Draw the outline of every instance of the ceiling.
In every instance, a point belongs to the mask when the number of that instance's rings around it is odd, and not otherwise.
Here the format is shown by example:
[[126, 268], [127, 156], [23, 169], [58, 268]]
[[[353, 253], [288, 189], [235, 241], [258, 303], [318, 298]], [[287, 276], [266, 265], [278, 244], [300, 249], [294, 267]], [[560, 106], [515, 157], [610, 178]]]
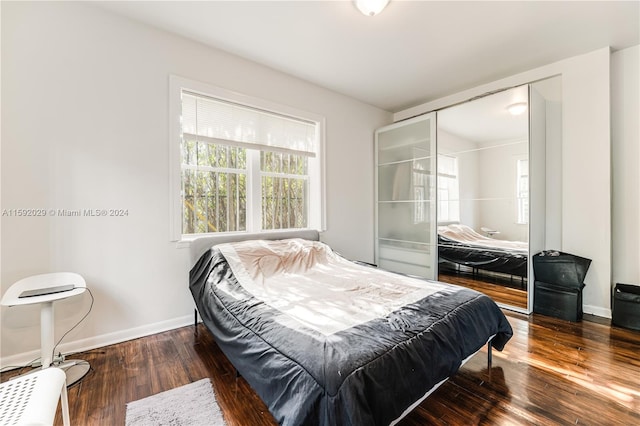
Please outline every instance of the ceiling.
[[485, 2], [392, 0], [382, 13], [374, 17], [363, 16], [351, 1], [149, 1], [129, 2], [109, 1], [92, 3], [114, 12], [234, 54], [360, 100], [388, 111], [394, 112], [543, 65], [608, 46], [617, 51], [640, 43], [640, 2], [594, 1], [541, 1]]
[[457, 105], [438, 111], [437, 122], [438, 131], [444, 131], [468, 141], [474, 142], [481, 146], [506, 143], [527, 140], [529, 130], [527, 111], [517, 115], [513, 115], [508, 111], [507, 106], [517, 103], [528, 103], [528, 86], [520, 86]]

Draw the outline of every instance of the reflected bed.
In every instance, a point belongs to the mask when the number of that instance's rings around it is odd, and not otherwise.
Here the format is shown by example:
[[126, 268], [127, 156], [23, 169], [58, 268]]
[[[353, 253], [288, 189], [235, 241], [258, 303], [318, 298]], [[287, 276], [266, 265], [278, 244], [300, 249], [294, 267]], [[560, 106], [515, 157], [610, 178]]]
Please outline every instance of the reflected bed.
[[528, 244], [524, 242], [500, 240], [483, 236], [466, 225], [453, 224], [438, 227], [438, 255], [440, 261], [446, 261], [473, 268], [502, 273], [526, 278], [528, 274]]
[[391, 425], [404, 416], [488, 342], [500, 351], [512, 335], [511, 327], [498, 306], [487, 296], [471, 290], [438, 282], [415, 279], [346, 260], [322, 242], [299, 238], [281, 240], [256, 240], [218, 244], [204, 251], [190, 271], [190, 290], [203, 321], [226, 356], [266, 404], [278, 423], [284, 425]]

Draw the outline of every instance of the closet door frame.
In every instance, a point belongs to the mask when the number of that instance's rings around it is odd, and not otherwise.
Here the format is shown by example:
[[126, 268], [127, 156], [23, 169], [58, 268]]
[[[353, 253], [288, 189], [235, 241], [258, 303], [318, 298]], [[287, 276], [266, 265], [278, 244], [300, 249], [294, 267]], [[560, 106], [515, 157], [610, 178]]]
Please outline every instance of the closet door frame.
[[528, 303], [527, 314], [533, 313], [534, 286], [533, 255], [545, 250], [546, 244], [546, 126], [546, 100], [529, 84], [529, 192], [529, 246], [528, 269]]

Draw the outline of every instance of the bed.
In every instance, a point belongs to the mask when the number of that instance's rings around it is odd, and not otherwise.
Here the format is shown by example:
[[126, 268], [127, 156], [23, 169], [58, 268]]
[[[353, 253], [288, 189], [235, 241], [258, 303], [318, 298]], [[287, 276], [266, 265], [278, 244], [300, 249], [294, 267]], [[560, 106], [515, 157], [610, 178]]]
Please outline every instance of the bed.
[[485, 295], [465, 288], [395, 274], [343, 258], [317, 239], [317, 233], [305, 231], [302, 238], [288, 238], [269, 240], [256, 240], [246, 235], [237, 242], [224, 242], [208, 248], [210, 241], [195, 243], [192, 258], [197, 260], [190, 272], [190, 289], [201, 318], [226, 356], [266, 404], [280, 425], [393, 425], [416, 406], [486, 344], [501, 351], [512, 335], [512, 329], [498, 306]]
[[438, 227], [438, 255], [441, 262], [446, 261], [476, 269], [502, 273], [526, 278], [528, 274], [528, 244], [524, 242], [502, 240], [486, 237], [478, 233], [468, 226], [460, 224], [451, 224]]

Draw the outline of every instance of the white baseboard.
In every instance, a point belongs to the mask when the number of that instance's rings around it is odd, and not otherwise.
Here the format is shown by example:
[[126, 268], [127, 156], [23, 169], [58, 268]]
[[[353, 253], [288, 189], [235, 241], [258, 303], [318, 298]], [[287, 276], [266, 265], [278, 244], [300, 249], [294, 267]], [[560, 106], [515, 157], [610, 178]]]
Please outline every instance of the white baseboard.
[[612, 310], [610, 309], [589, 305], [583, 305], [583, 312], [587, 314], [590, 314], [610, 319], [612, 318]]
[[[60, 352], [66, 355], [90, 350], [134, 339], [194, 324], [194, 315], [185, 316], [116, 332], [101, 335], [74, 341], [61, 343], [57, 348], [55, 353]], [[40, 357], [40, 349], [0, 358], [0, 365], [3, 369], [13, 366], [18, 367], [26, 365], [36, 359]]]

